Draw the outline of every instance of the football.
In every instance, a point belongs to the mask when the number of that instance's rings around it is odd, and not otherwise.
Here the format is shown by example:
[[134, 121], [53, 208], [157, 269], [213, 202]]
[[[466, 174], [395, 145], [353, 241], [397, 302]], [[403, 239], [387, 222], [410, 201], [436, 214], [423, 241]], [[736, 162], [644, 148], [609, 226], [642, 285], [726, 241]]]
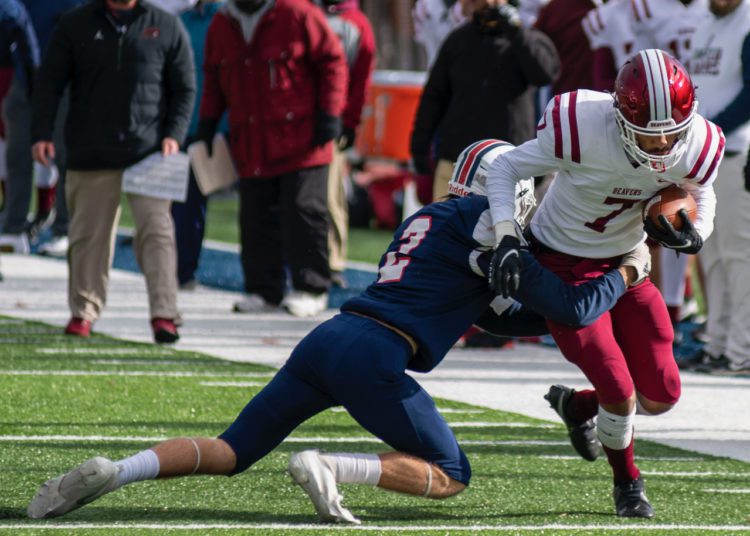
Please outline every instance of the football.
[[653, 197], [646, 201], [643, 211], [643, 219], [649, 218], [660, 230], [662, 227], [658, 220], [658, 215], [664, 215], [677, 231], [682, 227], [682, 220], [677, 214], [679, 210], [684, 209], [686, 210], [691, 221], [695, 221], [697, 214], [697, 206], [695, 201], [689, 193], [678, 186], [672, 184], [656, 193]]

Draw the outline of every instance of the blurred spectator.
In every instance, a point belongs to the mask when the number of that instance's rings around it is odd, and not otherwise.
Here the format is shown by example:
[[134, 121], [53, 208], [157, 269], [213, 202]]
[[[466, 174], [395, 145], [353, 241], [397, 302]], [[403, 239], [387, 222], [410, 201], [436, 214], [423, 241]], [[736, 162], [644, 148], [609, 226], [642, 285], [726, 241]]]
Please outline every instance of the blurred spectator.
[[[59, 101], [67, 84], [71, 85], [70, 115], [64, 127], [70, 165], [67, 176], [66, 194], [71, 211], [69, 260], [69, 301], [72, 317], [65, 330], [69, 335], [88, 336], [93, 322], [98, 319], [106, 301], [107, 284], [117, 226], [119, 220], [122, 176], [125, 169], [152, 153], [160, 151], [165, 157], [176, 153], [187, 129], [195, 93], [194, 67], [188, 39], [177, 18], [138, 0], [96, 0], [63, 16], [55, 30], [42, 64], [34, 94], [33, 126], [33, 157], [45, 166], [56, 153], [51, 134]], [[128, 193], [127, 198], [135, 220], [134, 252], [146, 280], [154, 339], [160, 343], [177, 341], [178, 335], [174, 321], [177, 316], [176, 260], [173, 223], [170, 214], [170, 201]]]
[[[28, 10], [22, 3], [16, 0], [0, 0], [0, 68], [4, 68], [2, 103], [4, 132], [3, 159], [6, 168], [2, 174], [4, 179], [3, 204], [5, 209], [4, 234], [0, 235], [0, 250], [25, 254], [29, 254], [29, 242], [25, 233], [26, 217], [30, 199], [31, 167], [29, 152], [30, 143], [23, 146], [23, 134], [28, 131], [30, 119], [22, 110], [17, 114], [19, 105], [27, 111], [29, 107], [28, 101], [35, 73], [40, 61], [39, 45]], [[28, 161], [28, 195], [24, 197], [20, 195], [25, 177], [16, 164], [19, 158], [23, 161]], [[8, 173], [12, 176], [12, 181], [7, 177]], [[7, 157], [12, 161], [8, 166]]]
[[[196, 286], [196, 273], [204, 239], [207, 199], [200, 191], [191, 167], [187, 197], [184, 203], [173, 202], [171, 210], [174, 222], [177, 252], [177, 273], [179, 288], [189, 290]], [[195, 7], [183, 13], [181, 19], [190, 38], [196, 66], [202, 66], [204, 59], [205, 39], [211, 20], [222, 6], [224, 0], [200, 0]], [[203, 83], [203, 71], [199, 67], [196, 72], [197, 90], [196, 101], [188, 133], [186, 146], [197, 140], [200, 102]], [[224, 115], [218, 130], [228, 137], [228, 124]], [[150, 0], [157, 4], [157, 0]]]
[[[327, 202], [328, 167], [332, 157], [331, 141], [339, 138], [347, 85], [347, 68], [340, 41], [330, 28], [322, 11], [308, 0], [230, 0], [212, 21], [207, 35], [204, 65], [205, 76], [197, 137], [207, 141], [212, 139], [219, 119], [226, 109], [229, 114], [231, 151], [239, 174], [241, 258], [247, 296], [233, 306], [236, 312], [258, 312], [281, 304], [295, 316], [311, 316], [326, 308], [330, 276], [328, 248], [329, 216]], [[285, 262], [291, 273], [292, 290], [285, 296]]]
[[461, 24], [468, 20], [462, 4], [468, 5], [469, 1], [443, 0], [417, 0], [412, 11], [412, 17], [414, 28], [415, 40], [423, 46], [426, 54], [428, 69], [432, 66], [437, 56], [440, 47], [448, 34]]
[[699, 255], [704, 266], [708, 303], [707, 333], [709, 340], [698, 358], [702, 363], [695, 368], [704, 372], [750, 372], [750, 333], [748, 321], [750, 317], [750, 286], [746, 280], [750, 269], [750, 197], [743, 180], [743, 170], [750, 145], [750, 0], [711, 0], [710, 5], [712, 16], [699, 26], [694, 36], [691, 63], [693, 81], [700, 89], [700, 106], [702, 114], [720, 126], [726, 137], [725, 157], [720, 163], [715, 186], [717, 201], [715, 228]]
[[581, 23], [586, 14], [596, 7], [596, 2], [592, 0], [552, 0], [540, 10], [534, 27], [548, 36], [553, 42], [560, 57], [561, 65], [560, 75], [551, 88], [553, 94], [560, 94], [579, 89], [593, 89], [593, 52], [589, 46], [588, 40], [583, 31]]
[[[40, 246], [39, 252], [63, 258], [67, 253], [68, 241], [67, 237], [69, 216], [64, 192], [65, 186], [66, 153], [63, 142], [63, 127], [68, 108], [68, 95], [64, 96], [59, 107], [52, 138], [60, 148], [53, 162], [48, 167], [33, 163], [31, 156], [31, 88], [20, 83], [14, 85], [5, 104], [9, 130], [7, 154], [9, 171], [9, 208], [3, 231], [6, 240], [25, 249], [28, 240], [37, 241], [44, 230], [51, 225], [52, 239]], [[40, 52], [44, 55], [55, 26], [63, 13], [82, 4], [86, 0], [62, 0], [54, 2], [43, 0], [24, 0], [39, 42]], [[32, 184], [36, 185], [36, 213], [27, 223], [27, 213], [32, 195]]]
[[590, 47], [593, 52], [593, 65], [592, 82], [594, 90], [610, 92], [614, 90], [614, 83], [617, 73], [631, 55], [642, 47], [637, 44], [633, 28], [633, 9], [630, 0], [610, 0], [594, 10], [587, 13], [582, 22], [582, 27], [589, 40]]
[[348, 214], [348, 202], [344, 186], [344, 181], [347, 174], [347, 163], [343, 152], [354, 146], [357, 127], [360, 123], [366, 94], [369, 88], [375, 60], [375, 40], [372, 28], [365, 14], [360, 10], [358, 0], [320, 0], [325, 10], [328, 22], [341, 41], [348, 66], [349, 82], [346, 103], [343, 113], [343, 127], [341, 135], [333, 148], [333, 158], [329, 169], [328, 192], [328, 205], [331, 221], [328, 244], [329, 248], [329, 264], [331, 271], [331, 282], [340, 287], [346, 287], [346, 282], [343, 275], [347, 256], [348, 234], [349, 221]]
[[416, 171], [421, 174], [431, 174], [431, 145], [435, 135], [439, 136], [436, 150], [438, 162], [434, 174], [433, 200], [447, 195], [447, 185], [456, 159], [462, 150], [476, 140], [486, 138], [502, 139], [518, 145], [535, 136], [535, 88], [555, 81], [560, 71], [560, 61], [552, 41], [539, 31], [522, 27], [517, 11], [504, 0], [477, 0], [472, 22], [456, 29], [446, 39], [432, 68], [420, 102], [411, 139], [411, 150]]

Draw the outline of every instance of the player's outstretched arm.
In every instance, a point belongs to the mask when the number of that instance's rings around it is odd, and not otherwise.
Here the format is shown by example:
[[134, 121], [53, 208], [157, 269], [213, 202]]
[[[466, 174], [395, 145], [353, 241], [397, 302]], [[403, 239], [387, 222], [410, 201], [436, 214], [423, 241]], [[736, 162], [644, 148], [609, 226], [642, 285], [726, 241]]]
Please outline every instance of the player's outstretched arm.
[[552, 272], [542, 267], [530, 252], [523, 250], [522, 255], [523, 268], [521, 274], [521, 284], [515, 299], [525, 306], [552, 321], [563, 324], [578, 326], [586, 326], [597, 320], [602, 314], [610, 309], [625, 292], [632, 273], [628, 275], [626, 268], [614, 270], [584, 284], [576, 286], [566, 284]]

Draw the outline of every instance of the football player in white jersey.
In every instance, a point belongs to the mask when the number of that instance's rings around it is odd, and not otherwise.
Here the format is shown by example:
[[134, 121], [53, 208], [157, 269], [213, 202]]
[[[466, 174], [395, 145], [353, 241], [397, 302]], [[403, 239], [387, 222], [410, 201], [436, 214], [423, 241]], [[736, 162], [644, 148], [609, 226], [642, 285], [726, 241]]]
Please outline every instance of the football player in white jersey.
[[582, 27], [589, 40], [590, 48], [594, 51], [593, 72], [593, 88], [602, 91], [612, 91], [615, 77], [619, 69], [635, 51], [643, 47], [637, 46], [636, 37], [633, 31], [633, 10], [630, 0], [610, 0], [587, 14], [582, 21]]
[[454, 0], [417, 0], [412, 10], [412, 18], [414, 26], [415, 40], [424, 46], [426, 52], [428, 69], [431, 67], [444, 40], [451, 31], [468, 20], [462, 2]]
[[[554, 96], [538, 126], [537, 138], [494, 160], [487, 182], [498, 245], [493, 259], [490, 283], [505, 296], [518, 290], [519, 241], [512, 223], [512, 194], [518, 179], [557, 171], [558, 175], [530, 223], [530, 239], [536, 259], [567, 282], [578, 283], [598, 275], [647, 237], [644, 232], [664, 246], [685, 253], [696, 254], [712, 231], [716, 199], [712, 185], [724, 152], [724, 136], [719, 128], [696, 113], [695, 89], [685, 68], [665, 51], [647, 49], [636, 54], [619, 70], [614, 94], [580, 91]], [[618, 516], [653, 517], [653, 510], [644, 493], [642, 479], [633, 459], [633, 421], [637, 405], [646, 415], [667, 412], [680, 398], [680, 377], [672, 352], [673, 330], [663, 299], [650, 279], [628, 290], [614, 308], [591, 326], [575, 330], [549, 321], [550, 331], [567, 359], [580, 367], [595, 389], [577, 392], [561, 386], [553, 386], [546, 397], [565, 420], [585, 420], [597, 415], [597, 432], [613, 471], [615, 507]], [[643, 202], [671, 183], [689, 190], [697, 202], [698, 214], [693, 225], [682, 212], [683, 225], [678, 232], [669, 223], [661, 231], [642, 217]]]

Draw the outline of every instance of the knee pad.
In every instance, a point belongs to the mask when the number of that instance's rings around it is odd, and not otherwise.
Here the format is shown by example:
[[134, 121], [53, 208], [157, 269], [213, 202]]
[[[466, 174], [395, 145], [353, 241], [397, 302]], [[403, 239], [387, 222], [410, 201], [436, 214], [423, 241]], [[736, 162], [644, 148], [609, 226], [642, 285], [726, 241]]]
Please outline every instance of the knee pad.
[[632, 413], [626, 416], [617, 415], [609, 412], [599, 405], [597, 421], [597, 434], [602, 445], [614, 450], [623, 450], [629, 446], [633, 436], [633, 424], [635, 412], [635, 407]]

